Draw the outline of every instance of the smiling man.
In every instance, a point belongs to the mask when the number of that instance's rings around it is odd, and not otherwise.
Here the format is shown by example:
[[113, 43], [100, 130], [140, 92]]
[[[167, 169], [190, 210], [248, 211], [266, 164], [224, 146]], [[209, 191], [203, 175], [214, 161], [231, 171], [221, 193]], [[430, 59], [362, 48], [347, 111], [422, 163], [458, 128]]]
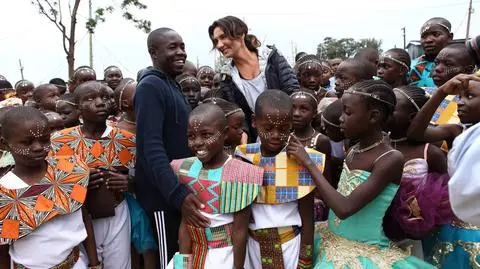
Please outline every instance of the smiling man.
[[175, 77], [182, 73], [186, 59], [185, 45], [180, 35], [172, 29], [166, 28], [160, 28], [151, 32], [146, 43], [154, 67], [143, 72], [139, 79], [134, 102], [137, 125], [137, 142], [136, 187], [137, 197], [152, 221], [157, 217], [154, 226], [161, 238], [167, 240], [160, 240], [159, 245], [162, 254], [161, 261], [168, 261], [178, 249], [178, 229], [180, 225], [180, 211], [184, 214], [187, 221], [200, 226], [208, 227], [208, 221], [198, 210], [201, 204], [194, 195], [190, 193], [186, 187], [180, 184], [170, 166], [170, 160], [185, 158], [191, 155], [187, 146], [187, 135], [188, 117], [190, 110], [188, 103], [181, 93], [180, 87], [175, 81]]
[[411, 62], [411, 69], [409, 75], [409, 84], [420, 87], [435, 87], [434, 81], [431, 77], [431, 72], [433, 72], [435, 59], [441, 50], [446, 47], [453, 38], [453, 33], [451, 33], [451, 24], [446, 18], [435, 17], [437, 18], [432, 18], [425, 22], [421, 29], [421, 39], [420, 41], [424, 51], [424, 54]]

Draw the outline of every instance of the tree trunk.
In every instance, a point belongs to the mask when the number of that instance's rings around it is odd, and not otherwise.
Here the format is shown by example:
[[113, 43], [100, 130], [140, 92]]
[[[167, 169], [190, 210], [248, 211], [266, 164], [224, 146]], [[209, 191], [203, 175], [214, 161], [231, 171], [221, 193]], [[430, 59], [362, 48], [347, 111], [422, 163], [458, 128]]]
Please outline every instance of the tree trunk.
[[75, 67], [75, 42], [76, 44], [75, 37], [77, 19], [76, 18], [79, 6], [81, 0], [75, 0], [74, 6], [73, 7], [72, 12], [70, 15], [70, 33], [68, 41], [68, 50], [67, 57], [68, 69], [68, 73], [69, 79], [71, 79], [73, 75]]

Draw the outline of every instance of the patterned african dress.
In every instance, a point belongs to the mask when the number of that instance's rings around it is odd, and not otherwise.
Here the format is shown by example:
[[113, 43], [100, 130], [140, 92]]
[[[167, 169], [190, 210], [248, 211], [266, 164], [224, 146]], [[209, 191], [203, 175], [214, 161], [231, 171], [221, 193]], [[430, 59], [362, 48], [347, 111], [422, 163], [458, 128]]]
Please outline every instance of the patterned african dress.
[[176, 254], [168, 267], [176, 269], [212, 269], [218, 268], [220, 269], [233, 268], [234, 262], [232, 240], [234, 213], [242, 210], [249, 206], [257, 198], [263, 178], [263, 170], [259, 167], [230, 157], [222, 167], [214, 169], [204, 169], [201, 161], [195, 157], [172, 161], [171, 165], [181, 182], [191, 190], [206, 206], [202, 213], [211, 220], [210, 226], [206, 228], [199, 228], [186, 224], [187, 230], [192, 243], [192, 254]]
[[[478, 158], [480, 151], [480, 125], [478, 123], [465, 131], [454, 140], [453, 146], [448, 155], [448, 169], [451, 177], [449, 185], [450, 189], [450, 201], [453, 207], [454, 213], [464, 216], [478, 214], [479, 209], [478, 196]], [[431, 256], [431, 262], [439, 268], [448, 269], [452, 268], [467, 269], [476, 269], [480, 268], [480, 226], [467, 223], [454, 216], [454, 220], [450, 224], [444, 225], [436, 235]]]
[[[328, 222], [317, 223], [315, 229], [315, 269], [335, 269], [400, 268], [419, 269], [436, 268], [431, 265], [411, 256], [393, 244], [386, 236], [383, 229], [383, 219], [387, 210], [396, 194], [399, 187], [391, 182], [376, 198], [353, 215], [343, 220], [337, 217], [334, 212], [330, 211]], [[345, 196], [350, 195], [358, 186], [367, 181], [371, 173], [363, 170], [350, 170], [345, 163], [337, 191]]]
[[[89, 192], [87, 196], [87, 207], [90, 213], [98, 212], [102, 215], [96, 215], [93, 221], [93, 226], [96, 242], [98, 255], [102, 258], [102, 262], [105, 268], [127, 269], [131, 267], [130, 253], [131, 239], [131, 226], [130, 213], [127, 202], [122, 192], [107, 190], [104, 185], [95, 192]], [[75, 154], [85, 162], [86, 162], [89, 168], [101, 168], [122, 170], [134, 168], [136, 147], [135, 135], [127, 131], [115, 127], [107, 126], [105, 131], [100, 139], [89, 139], [82, 133], [81, 126], [78, 126], [53, 133], [51, 137], [52, 147], [52, 154], [61, 156]], [[97, 204], [104, 202], [108, 204], [98, 209]], [[102, 187], [104, 192], [100, 192]]]
[[410, 85], [421, 87], [435, 87], [434, 81], [431, 77], [431, 73], [433, 72], [434, 67], [434, 63], [426, 60], [424, 54], [418, 58], [413, 60], [411, 64], [411, 69], [408, 76], [408, 80]]
[[[309, 268], [312, 264], [311, 258], [312, 245], [301, 245], [301, 239], [300, 232], [302, 223], [298, 207], [298, 200], [303, 198], [312, 192], [316, 186], [311, 176], [303, 166], [299, 165], [294, 157], [288, 158], [286, 152], [282, 151], [276, 157], [262, 157], [260, 143], [237, 146], [237, 155], [244, 155], [255, 164], [265, 169], [262, 187], [255, 203], [252, 207], [252, 222], [249, 227], [251, 236], [248, 242], [248, 257], [245, 267], [254, 269], [261, 268], [265, 269], [276, 268]], [[312, 149], [306, 148], [308, 155], [322, 173], [324, 167], [325, 155]]]
[[81, 126], [69, 128], [53, 133], [51, 138], [52, 144], [52, 154], [69, 156], [75, 154], [79, 156], [91, 168], [107, 168], [124, 167], [129, 169], [134, 168], [135, 160], [136, 144], [135, 135], [127, 131], [114, 127], [107, 126], [105, 134], [98, 140], [86, 138], [81, 130]]
[[[460, 120], [458, 116], [457, 109], [457, 104], [459, 100], [458, 96], [449, 95], [442, 101], [440, 105], [435, 112], [431, 120], [431, 123], [436, 125], [445, 124], [460, 124]], [[428, 96], [432, 96], [435, 92], [437, 88], [435, 87], [427, 87], [423, 88]]]
[[68, 266], [59, 268], [82, 268], [74, 266], [79, 259], [78, 245], [87, 237], [80, 209], [85, 201], [89, 176], [89, 168], [75, 156], [63, 157], [47, 157], [47, 171], [45, 175], [38, 183], [29, 186], [12, 172], [6, 173], [0, 180], [0, 245], [10, 244], [10, 255], [15, 268], [52, 268], [59, 265]]

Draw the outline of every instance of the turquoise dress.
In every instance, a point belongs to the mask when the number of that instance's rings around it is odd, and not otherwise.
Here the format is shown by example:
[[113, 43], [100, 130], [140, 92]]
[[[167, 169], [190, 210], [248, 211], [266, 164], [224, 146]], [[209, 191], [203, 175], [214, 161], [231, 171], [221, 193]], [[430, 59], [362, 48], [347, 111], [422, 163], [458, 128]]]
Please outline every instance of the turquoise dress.
[[[393, 268], [412, 269], [416, 268], [421, 269], [435, 268], [435, 267], [418, 259], [418, 258], [411, 256], [392, 244], [383, 231], [383, 218], [387, 210], [396, 194], [399, 187], [394, 184], [389, 184], [376, 198], [358, 212], [344, 220], [339, 219], [331, 210], [329, 216], [328, 223], [317, 223], [315, 229], [315, 269], [376, 269]], [[370, 172], [359, 170], [349, 170], [345, 164], [338, 186], [338, 190], [342, 195], [347, 196], [351, 193], [360, 185], [368, 179]]]
[[424, 87], [436, 87], [431, 75], [435, 66], [434, 62], [426, 60], [424, 55], [414, 59], [411, 63], [411, 68], [408, 77], [409, 84], [413, 86]]
[[451, 224], [443, 225], [437, 234], [433, 236], [433, 252], [427, 253], [427, 259], [439, 268], [448, 269], [452, 268], [459, 269], [476, 269], [480, 268], [480, 226], [476, 226], [465, 223], [459, 220], [454, 220]]

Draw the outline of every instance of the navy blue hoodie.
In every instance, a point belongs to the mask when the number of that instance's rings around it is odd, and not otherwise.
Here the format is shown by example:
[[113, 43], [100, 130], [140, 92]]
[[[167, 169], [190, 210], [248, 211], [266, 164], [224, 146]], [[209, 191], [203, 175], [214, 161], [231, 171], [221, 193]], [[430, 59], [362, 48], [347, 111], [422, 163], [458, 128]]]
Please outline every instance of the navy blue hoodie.
[[179, 182], [170, 166], [170, 160], [189, 157], [191, 154], [187, 145], [187, 130], [190, 107], [180, 90], [180, 86], [169, 76], [157, 69], [153, 68], [146, 70], [141, 76], [135, 92], [134, 102], [137, 126], [136, 137], [136, 152], [137, 156], [135, 174], [137, 199], [148, 213], [175, 209], [180, 210], [184, 198], [189, 193], [188, 189]]

